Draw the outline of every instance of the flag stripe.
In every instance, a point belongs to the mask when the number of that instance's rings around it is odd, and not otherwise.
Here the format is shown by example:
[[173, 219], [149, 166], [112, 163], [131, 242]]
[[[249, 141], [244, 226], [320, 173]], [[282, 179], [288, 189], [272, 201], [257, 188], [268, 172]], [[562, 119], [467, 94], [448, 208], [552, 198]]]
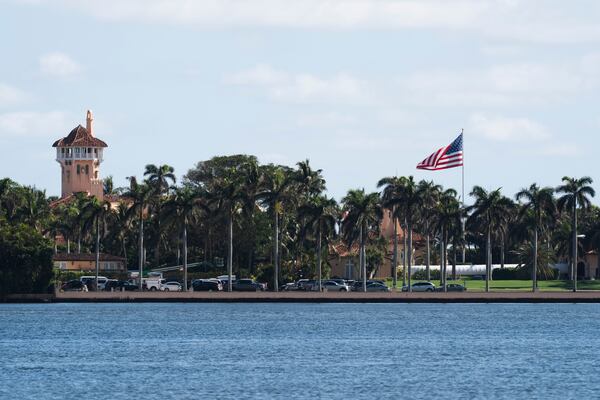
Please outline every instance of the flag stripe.
[[439, 170], [463, 166], [463, 158], [462, 133], [449, 145], [441, 148], [416, 165], [416, 169], [435, 170]]

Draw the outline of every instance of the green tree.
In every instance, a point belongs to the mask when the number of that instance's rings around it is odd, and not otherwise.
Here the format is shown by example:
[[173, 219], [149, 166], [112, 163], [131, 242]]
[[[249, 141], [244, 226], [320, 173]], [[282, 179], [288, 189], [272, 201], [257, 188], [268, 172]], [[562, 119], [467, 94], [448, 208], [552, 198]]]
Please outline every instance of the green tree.
[[492, 255], [491, 251], [492, 247], [491, 239], [493, 230], [502, 225], [504, 221], [508, 218], [508, 209], [512, 206], [512, 202], [501, 194], [501, 190], [497, 189], [489, 192], [479, 186], [474, 186], [470, 195], [475, 198], [475, 203], [467, 209], [472, 212], [469, 218], [470, 225], [475, 227], [480, 226], [485, 231], [486, 239], [486, 292], [489, 292], [489, 281], [491, 277], [492, 269]]
[[370, 233], [378, 234], [380, 221], [382, 217], [382, 209], [378, 193], [372, 193], [366, 194], [364, 189], [358, 190], [350, 190], [342, 200], [343, 210], [347, 213], [342, 223], [342, 230], [344, 238], [349, 248], [358, 239], [360, 246], [360, 261], [361, 277], [363, 285], [363, 291], [366, 291], [366, 258], [365, 247]]
[[[53, 251], [51, 241], [44, 237], [32, 227], [22, 223], [12, 224], [0, 223], [0, 296], [12, 293], [43, 293], [47, 291], [52, 275], [52, 257]], [[1, 222], [4, 217], [0, 217]]]
[[305, 218], [310, 229], [316, 238], [316, 254], [319, 291], [322, 291], [322, 268], [323, 238], [327, 243], [335, 234], [335, 227], [337, 219], [337, 204], [335, 200], [324, 196], [319, 196], [313, 198], [299, 208], [298, 213], [301, 218]]
[[[106, 218], [112, 213], [111, 204], [110, 202], [105, 200], [103, 201], [98, 200], [98, 198], [91, 196], [82, 210], [82, 215], [84, 223], [84, 230], [89, 231], [95, 230], [95, 277], [94, 290], [98, 290], [98, 282], [100, 258], [100, 247], [101, 237], [105, 236], [106, 232]], [[101, 225], [104, 229], [101, 234]]]
[[447, 189], [439, 194], [439, 196], [435, 211], [434, 222], [434, 228], [437, 233], [438, 231], [440, 246], [440, 277], [441, 285], [446, 292], [446, 285], [447, 249], [451, 232], [453, 231], [453, 227], [461, 226], [461, 218], [463, 214], [460, 204], [456, 197], [457, 195], [456, 191], [452, 189]]
[[164, 195], [169, 191], [171, 184], [175, 184], [176, 180], [174, 172], [174, 168], [168, 165], [160, 165], [148, 164], [145, 168], [144, 176], [146, 177], [147, 183], [152, 191], [152, 202], [151, 202], [154, 212], [154, 219], [156, 230], [156, 239], [154, 255], [156, 266], [160, 265], [160, 253], [161, 231], [161, 217], [160, 212]]
[[425, 236], [426, 246], [426, 278], [429, 282], [431, 278], [430, 266], [431, 260], [431, 254], [430, 245], [432, 230], [432, 225], [435, 214], [436, 207], [443, 189], [440, 185], [436, 184], [432, 181], [421, 180], [418, 184], [417, 191], [420, 205], [418, 209], [419, 213], [418, 216], [421, 229]]
[[273, 216], [273, 253], [274, 275], [274, 290], [278, 292], [279, 288], [280, 258], [279, 245], [280, 229], [279, 222], [284, 210], [285, 203], [291, 200], [295, 194], [293, 190], [293, 179], [290, 170], [282, 167], [277, 167], [269, 174], [265, 175], [265, 180], [264, 184], [265, 190], [257, 195], [260, 201], [269, 208]]
[[195, 190], [189, 186], [176, 189], [174, 194], [164, 205], [167, 220], [182, 227], [181, 235], [183, 246], [183, 290], [188, 291], [188, 225], [195, 222], [199, 217], [200, 211], [208, 209], [206, 193]]
[[138, 282], [140, 292], [142, 289], [142, 284], [144, 260], [144, 215], [147, 209], [152, 193], [150, 187], [146, 184], [142, 184], [138, 183], [136, 178], [133, 176], [128, 178], [130, 182], [130, 189], [124, 193], [124, 197], [130, 205], [128, 211], [128, 217], [132, 219], [138, 217], [138, 227], [139, 231], [138, 236], [138, 254], [139, 282]]
[[566, 176], [562, 178], [563, 184], [556, 188], [556, 193], [564, 193], [559, 199], [557, 203], [558, 207], [561, 212], [566, 209], [570, 210], [572, 221], [572, 250], [571, 269], [572, 287], [573, 291], [577, 291], [577, 263], [578, 259], [577, 252], [577, 208], [586, 209], [591, 206], [591, 198], [595, 196], [595, 191], [591, 186], [593, 179], [586, 176], [578, 179], [573, 177]]
[[404, 177], [387, 177], [380, 179], [377, 185], [378, 189], [383, 187], [381, 198], [382, 206], [389, 210], [393, 225], [393, 251], [391, 267], [391, 273], [393, 281], [393, 288], [397, 287], [398, 252], [398, 234], [397, 230], [398, 226], [399, 213], [401, 209], [400, 205], [401, 201], [401, 193], [404, 183]]
[[538, 259], [538, 236], [544, 217], [548, 215], [554, 215], [556, 211], [553, 194], [554, 190], [549, 187], [540, 188], [537, 184], [533, 183], [529, 188], [524, 188], [516, 194], [516, 200], [522, 202], [522, 206], [520, 216], [525, 215], [527, 211], [531, 211], [534, 217], [533, 234], [533, 251], [532, 274], [532, 291], [537, 291]]

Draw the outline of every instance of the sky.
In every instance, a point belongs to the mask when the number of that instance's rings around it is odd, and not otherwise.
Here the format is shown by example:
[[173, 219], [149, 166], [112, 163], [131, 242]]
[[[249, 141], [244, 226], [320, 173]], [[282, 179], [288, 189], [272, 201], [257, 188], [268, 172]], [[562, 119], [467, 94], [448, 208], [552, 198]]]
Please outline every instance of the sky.
[[256, 155], [261, 162], [291, 165], [308, 158], [313, 168], [322, 169], [330, 195], [339, 199], [350, 189], [376, 190], [376, 182], [384, 176], [411, 175], [460, 189], [461, 169], [434, 172], [415, 170], [416, 164], [440, 147], [447, 145], [464, 129], [466, 192], [476, 183], [488, 189], [502, 188], [508, 196], [533, 182], [556, 187], [563, 176], [589, 176], [600, 181], [596, 166], [600, 139], [600, 1], [592, 0], [280, 0], [0, 0], [0, 175], [46, 190], [49, 195], [60, 195], [60, 169], [51, 145], [79, 124], [85, 126], [85, 110], [93, 110], [95, 135], [108, 143], [100, 174], [113, 176], [116, 186], [126, 186], [128, 175], [142, 176], [145, 164], [172, 164], [179, 178], [199, 161], [218, 155], [245, 153]]

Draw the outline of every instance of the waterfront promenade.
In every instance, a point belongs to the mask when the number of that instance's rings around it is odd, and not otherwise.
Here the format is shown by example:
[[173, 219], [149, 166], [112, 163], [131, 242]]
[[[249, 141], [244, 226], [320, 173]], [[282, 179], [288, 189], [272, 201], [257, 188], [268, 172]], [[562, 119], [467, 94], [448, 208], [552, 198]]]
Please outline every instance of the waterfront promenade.
[[288, 302], [307, 303], [600, 303], [600, 291], [580, 291], [576, 292], [560, 291], [525, 292], [521, 291], [503, 291], [501, 292], [488, 292], [411, 293], [401, 292], [377, 293], [349, 292], [350, 293], [287, 292], [146, 292], [66, 292], [53, 295], [49, 294], [11, 295], [4, 299], [5, 302], [204, 302], [208, 303], [219, 302], [229, 303], [240, 302], [263, 302], [284, 303]]

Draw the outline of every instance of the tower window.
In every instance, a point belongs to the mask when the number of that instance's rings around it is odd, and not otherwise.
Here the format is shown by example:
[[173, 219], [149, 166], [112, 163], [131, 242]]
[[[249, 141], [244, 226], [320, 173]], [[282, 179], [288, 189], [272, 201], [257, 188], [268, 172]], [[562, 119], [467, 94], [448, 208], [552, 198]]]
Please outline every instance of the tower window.
[[80, 173], [80, 165], [77, 165], [76, 172], [79, 176]]
[[89, 175], [89, 165], [86, 165], [85, 168], [85, 174], [88, 175]]

